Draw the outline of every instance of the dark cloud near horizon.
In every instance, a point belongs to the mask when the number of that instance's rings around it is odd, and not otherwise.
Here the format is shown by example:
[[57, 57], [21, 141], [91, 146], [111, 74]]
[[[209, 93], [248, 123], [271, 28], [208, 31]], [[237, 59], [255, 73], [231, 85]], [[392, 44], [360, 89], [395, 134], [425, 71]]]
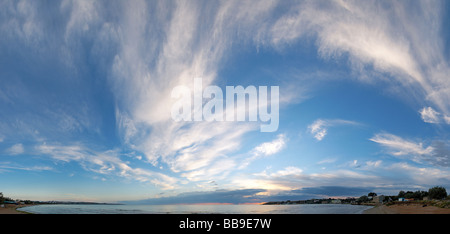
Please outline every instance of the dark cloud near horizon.
[[157, 205], [166, 204], [182, 204], [205, 203], [231, 203], [235, 204], [246, 203], [251, 203], [260, 202], [259, 196], [255, 194], [267, 191], [263, 189], [244, 189], [242, 190], [223, 190], [203, 192], [195, 192], [183, 193], [176, 196], [167, 197], [153, 198], [143, 200], [135, 201], [123, 201], [123, 203], [132, 204], [140, 204]]
[[369, 193], [374, 191], [374, 188], [368, 187], [354, 187], [332, 186], [321, 186], [319, 187], [308, 187], [296, 190], [292, 190], [288, 192], [284, 192], [265, 198], [271, 201], [290, 200], [304, 200], [316, 198], [337, 197], [359, 197], [363, 195], [367, 195]]
[[292, 200], [303, 200], [315, 198], [332, 197], [357, 197], [368, 194], [369, 192], [373, 192], [373, 188], [365, 187], [351, 187], [329, 186], [323, 186], [319, 187], [310, 187], [297, 190], [284, 191], [274, 195], [258, 195], [258, 193], [265, 192], [268, 190], [260, 189], [226, 190], [211, 191], [205, 192], [195, 192], [183, 193], [175, 196], [154, 198], [136, 201], [122, 201], [123, 203], [130, 204], [146, 204], [150, 205], [177, 204], [209, 203], [230, 203], [234, 204], [251, 203], [258, 203], [271, 201]]
[[334, 196], [349, 196], [351, 197], [355, 196], [359, 196], [373, 192], [373, 188], [369, 187], [352, 187], [332, 186], [323, 186], [319, 187], [312, 187], [304, 188], [300, 190], [294, 190], [301, 193], [305, 195], [315, 195]]

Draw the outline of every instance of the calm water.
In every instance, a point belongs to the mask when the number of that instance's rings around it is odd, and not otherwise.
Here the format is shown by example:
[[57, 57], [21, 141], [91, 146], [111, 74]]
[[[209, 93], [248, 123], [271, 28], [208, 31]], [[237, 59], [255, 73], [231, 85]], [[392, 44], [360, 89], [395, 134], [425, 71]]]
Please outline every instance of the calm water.
[[360, 214], [365, 210], [371, 208], [370, 206], [347, 205], [341, 204], [304, 204], [300, 205], [42, 205], [20, 208], [20, 210], [32, 213], [41, 214], [213, 214], [300, 214]]

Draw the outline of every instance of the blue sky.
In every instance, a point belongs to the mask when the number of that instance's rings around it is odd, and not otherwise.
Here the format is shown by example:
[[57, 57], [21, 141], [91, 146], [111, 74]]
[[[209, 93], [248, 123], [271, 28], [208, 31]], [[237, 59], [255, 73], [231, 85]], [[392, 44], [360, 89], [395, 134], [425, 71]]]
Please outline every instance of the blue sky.
[[[16, 1], [0, 0], [0, 191], [10, 197], [37, 200], [124, 201], [143, 200], [148, 203], [219, 202], [250, 203], [270, 200], [338, 196], [360, 196], [372, 191], [394, 196], [400, 190], [427, 190], [434, 185], [450, 188], [450, 52], [449, 39], [450, 4], [445, 1], [353, 1], [339, 0], [317, 1], [60, 1]], [[256, 122], [175, 122], [171, 117], [171, 90], [180, 85], [191, 87], [195, 77], [203, 77], [203, 86], [216, 85], [225, 90], [225, 86], [280, 86], [279, 129], [275, 132], [260, 132]]]

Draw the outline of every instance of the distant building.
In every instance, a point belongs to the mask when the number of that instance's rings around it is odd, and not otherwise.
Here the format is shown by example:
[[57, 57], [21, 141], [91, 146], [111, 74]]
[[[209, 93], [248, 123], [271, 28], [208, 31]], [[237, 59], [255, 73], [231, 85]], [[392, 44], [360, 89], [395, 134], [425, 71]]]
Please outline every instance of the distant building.
[[399, 198], [398, 201], [406, 202], [407, 201], [413, 201], [416, 199], [410, 198]]
[[333, 204], [341, 204], [342, 203], [340, 199], [335, 199], [330, 202]]
[[17, 205], [19, 204], [14, 201], [4, 201], [4, 204], [12, 204]]
[[383, 203], [383, 202], [385, 198], [385, 196], [381, 195], [379, 196], [374, 196], [373, 198], [373, 202], [378, 203]]

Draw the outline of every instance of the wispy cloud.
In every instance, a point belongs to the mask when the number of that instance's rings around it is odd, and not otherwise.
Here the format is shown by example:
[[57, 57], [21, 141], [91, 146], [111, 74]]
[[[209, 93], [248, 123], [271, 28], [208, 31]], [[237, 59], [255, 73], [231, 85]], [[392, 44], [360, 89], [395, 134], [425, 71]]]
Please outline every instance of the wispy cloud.
[[[181, 176], [193, 181], [198, 181], [207, 180], [212, 178], [219, 179], [224, 179], [230, 172], [244, 169], [254, 161], [260, 158], [267, 157], [278, 153], [284, 149], [288, 140], [284, 134], [280, 134], [272, 141], [262, 143], [243, 155], [235, 156], [228, 156], [224, 154], [217, 154], [215, 155], [210, 152], [214, 149], [207, 148], [204, 157], [198, 157], [198, 154], [194, 155], [188, 154], [183, 157], [192, 162], [184, 162], [179, 158], [174, 160], [178, 163], [181, 163], [185, 166], [194, 166], [198, 163], [203, 163], [204, 160], [207, 160], [208, 164], [204, 164], [194, 167], [196, 170], [182, 173]], [[190, 146], [181, 152], [190, 151]], [[225, 151], [228, 152], [233, 152], [234, 148]], [[222, 149], [218, 144], [217, 146], [218, 150]], [[224, 145], [230, 146], [230, 143]], [[213, 160], [210, 164], [209, 160]], [[225, 142], [221, 141], [222, 145]]]
[[[98, 126], [105, 126], [104, 120], [111, 117], [98, 114], [94, 98], [89, 100], [89, 94], [96, 95], [96, 91], [91, 93], [83, 87], [92, 87], [89, 71], [94, 63], [96, 71], [94, 82], [108, 88], [114, 98], [98, 106], [109, 105], [114, 109], [117, 131], [124, 146], [143, 154], [147, 162], [158, 168], [164, 164], [175, 173], [180, 173], [191, 179], [193, 170], [207, 172], [216, 167], [218, 160], [233, 161], [226, 155], [239, 149], [244, 135], [257, 129], [252, 123], [223, 122], [219, 123], [202, 122], [178, 123], [171, 120], [170, 109], [174, 101], [169, 97], [173, 88], [181, 84], [192, 88], [194, 78], [202, 76], [204, 87], [216, 81], [218, 72], [234, 41], [252, 41], [263, 19], [268, 18], [278, 1], [262, 1], [242, 3], [238, 1], [214, 2], [192, 1], [148, 1], [118, 2], [112, 7], [104, 1], [76, 1], [66, 0], [44, 12], [51, 12], [51, 18], [38, 10], [46, 4], [38, 1], [5, 2], [1, 17], [0, 30], [7, 40], [2, 46], [23, 48], [24, 54], [31, 54], [43, 62], [55, 57], [59, 59], [53, 66], [68, 73], [51, 76], [45, 86], [52, 87], [55, 82], [62, 90], [57, 99], [50, 95], [41, 95], [54, 92], [45, 89], [40, 93], [28, 87], [26, 82], [20, 83], [20, 79], [9, 79], [16, 83], [15, 90], [30, 90], [25, 98], [13, 97], [16, 92], [1, 92], [0, 97], [7, 101], [21, 99], [25, 104], [37, 107], [20, 115], [19, 121], [15, 116], [3, 120], [8, 123], [17, 122], [22, 124], [19, 129], [5, 122], [3, 132], [9, 133], [30, 131], [30, 135], [39, 131], [49, 141], [57, 141], [71, 133], [89, 132], [99, 134]], [[94, 160], [100, 152], [89, 152], [81, 146], [67, 144], [64, 146], [46, 145], [38, 148], [39, 152], [49, 154], [60, 161], [81, 160], [85, 164], [96, 165], [99, 173], [125, 165], [104, 156], [103, 164]], [[54, 18], [60, 19], [56, 25]], [[14, 86], [8, 83], [7, 87]]]
[[49, 166], [25, 166], [13, 165], [9, 163], [3, 163], [5, 162], [1, 163], [0, 164], [0, 169], [12, 170], [16, 170], [33, 171], [39, 172], [42, 171], [52, 171], [55, 169]]
[[6, 152], [7, 153], [11, 155], [16, 155], [21, 154], [25, 152], [23, 145], [24, 144], [19, 143], [17, 144], [16, 144], [7, 149]]
[[427, 108], [423, 108], [420, 112], [422, 118], [424, 122], [431, 123], [439, 123], [439, 113], [434, 110], [433, 108], [429, 107]]
[[43, 144], [35, 147], [37, 153], [51, 156], [57, 162], [74, 162], [79, 163], [80, 166], [87, 171], [93, 172], [103, 176], [112, 175], [122, 177], [133, 180], [150, 183], [164, 189], [174, 189], [179, 180], [161, 173], [139, 168], [134, 168], [129, 165], [129, 163], [120, 159], [121, 154], [116, 150], [110, 150], [102, 152], [97, 152], [79, 144], [77, 145], [71, 145]]
[[327, 129], [325, 127], [324, 129], [325, 122], [322, 120], [316, 120], [314, 123], [307, 127], [310, 129], [310, 133], [313, 134], [316, 139], [320, 141], [325, 137], [327, 133]]
[[379, 144], [388, 149], [390, 154], [396, 157], [407, 159], [411, 160], [415, 162], [424, 164], [429, 163], [433, 165], [443, 166], [446, 167], [450, 166], [450, 147], [448, 143], [441, 141], [433, 141], [429, 146], [424, 146], [424, 143], [405, 139], [395, 135], [387, 133], [380, 133], [371, 138], [370, 140]]
[[360, 124], [354, 121], [335, 119], [330, 120], [318, 119], [310, 125], [308, 127], [309, 130], [312, 135], [319, 141], [323, 140], [325, 136], [326, 136], [328, 132], [328, 128], [331, 127], [342, 125], [360, 125]]
[[446, 115], [444, 115], [436, 111], [431, 107], [425, 107], [419, 111], [423, 120], [423, 121], [427, 123], [431, 123], [435, 124], [442, 123], [450, 124], [450, 117]]
[[239, 168], [242, 169], [246, 167], [252, 162], [260, 158], [270, 156], [275, 154], [279, 152], [284, 149], [288, 140], [285, 134], [279, 134], [276, 139], [270, 142], [265, 142], [257, 146], [250, 152], [249, 153], [251, 156], [245, 159], [241, 164]]
[[[229, 49], [235, 40], [240, 41], [250, 40], [254, 36], [250, 33], [273, 9], [277, 1], [261, 1], [244, 4], [238, 1], [230, 1], [217, 3], [209, 2], [204, 5], [194, 1], [187, 2], [157, 3], [143, 1], [131, 6], [125, 6], [125, 17], [121, 23], [125, 32], [117, 32], [121, 34], [119, 42], [120, 50], [114, 59], [112, 72], [110, 78], [114, 88], [117, 102], [116, 118], [120, 121], [119, 128], [125, 142], [136, 150], [144, 153], [148, 161], [155, 165], [162, 163], [167, 164], [172, 171], [179, 173], [189, 179], [198, 180], [202, 174], [205, 179], [216, 168], [223, 172], [224, 167], [217, 165], [217, 161], [228, 162], [223, 165], [233, 165], [233, 160], [228, 156], [239, 149], [244, 135], [257, 129], [253, 123], [223, 122], [173, 122], [170, 109], [174, 101], [170, 94], [174, 87], [180, 85], [192, 87], [194, 78], [201, 77], [204, 87], [215, 82], [221, 63], [227, 58]], [[152, 9], [159, 9], [155, 15], [145, 13]], [[145, 24], [149, 21], [155, 21], [151, 24]], [[154, 30], [161, 32], [155, 35]]]
[[423, 143], [418, 143], [411, 141], [406, 140], [400, 137], [390, 134], [384, 133], [380, 133], [382, 134], [377, 134], [369, 140], [380, 144], [389, 149], [391, 154], [395, 156], [403, 156], [407, 155], [416, 156], [429, 155], [433, 152], [434, 148], [430, 146], [426, 147], [423, 146]]
[[327, 158], [322, 160], [318, 162], [316, 163], [318, 164], [327, 164], [336, 162], [338, 160], [335, 158]]
[[[440, 112], [450, 117], [450, 84], [446, 77], [450, 70], [449, 64], [446, 58], [444, 46], [441, 36], [444, 25], [441, 20], [444, 12], [443, 1], [421, 1], [410, 4], [399, 1], [374, 1], [364, 4], [357, 1], [349, 1], [336, 0], [332, 1], [302, 1], [291, 7], [289, 13], [281, 16], [267, 33], [267, 38], [273, 45], [282, 47], [305, 37], [315, 38], [318, 46], [318, 50], [322, 57], [327, 59], [348, 57], [360, 80], [373, 83], [380, 79], [391, 83], [393, 87], [399, 85], [406, 89], [409, 99], [413, 98], [421, 106], [423, 102], [433, 104]], [[375, 74], [377, 72], [387, 74], [389, 78], [384, 78]]]

